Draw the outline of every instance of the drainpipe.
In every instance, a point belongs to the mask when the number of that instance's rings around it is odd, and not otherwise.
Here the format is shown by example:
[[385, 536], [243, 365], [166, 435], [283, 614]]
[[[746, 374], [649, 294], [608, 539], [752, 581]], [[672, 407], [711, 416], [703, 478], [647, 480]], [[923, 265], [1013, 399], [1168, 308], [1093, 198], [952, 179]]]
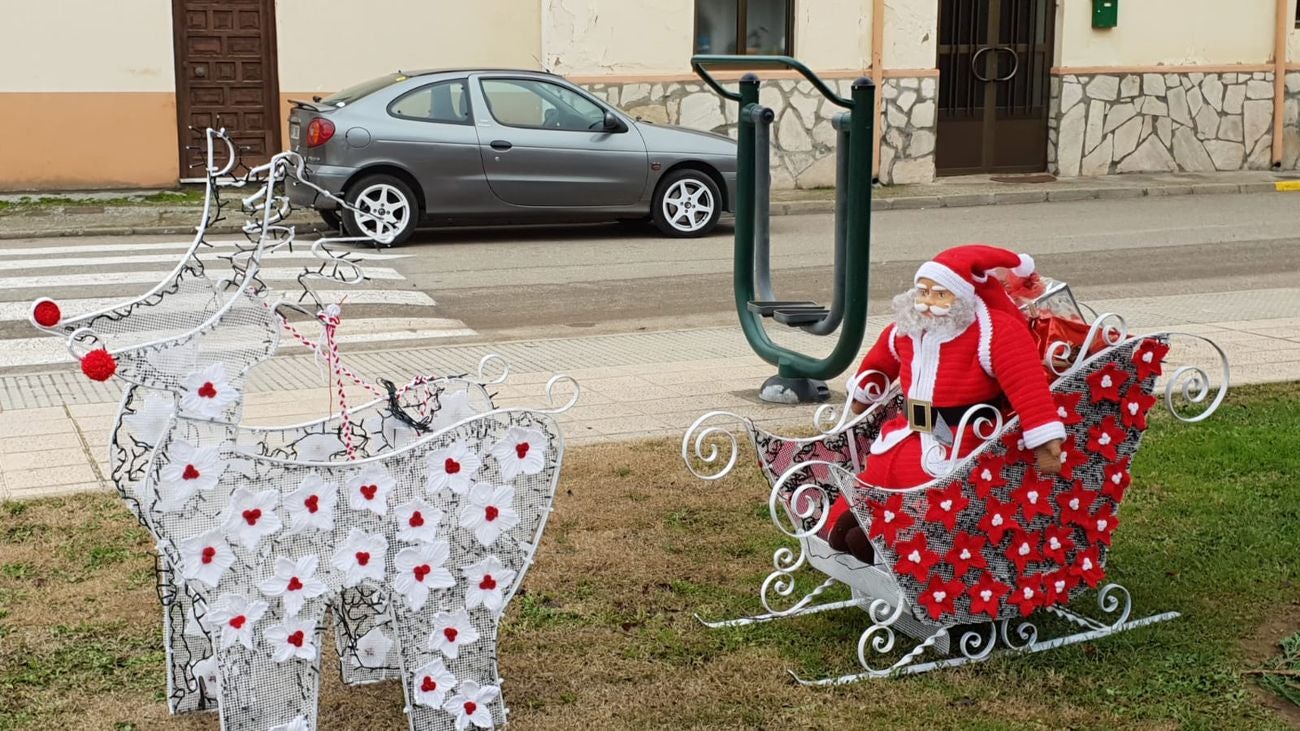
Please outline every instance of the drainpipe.
[[1285, 82], [1287, 57], [1288, 7], [1288, 0], [1275, 0], [1274, 76], [1273, 111], [1272, 164], [1275, 169], [1280, 167], [1283, 160], [1284, 144], [1283, 134], [1285, 101]]
[[[883, 48], [885, 13], [885, 0], [873, 0], [872, 17], [872, 34], [871, 77], [874, 84], [874, 108], [877, 118], [872, 125], [873, 129], [872, 182], [878, 181], [880, 176], [881, 143], [885, 116], [882, 102], [883, 76]], [[1287, 0], [1278, 0], [1284, 4]]]

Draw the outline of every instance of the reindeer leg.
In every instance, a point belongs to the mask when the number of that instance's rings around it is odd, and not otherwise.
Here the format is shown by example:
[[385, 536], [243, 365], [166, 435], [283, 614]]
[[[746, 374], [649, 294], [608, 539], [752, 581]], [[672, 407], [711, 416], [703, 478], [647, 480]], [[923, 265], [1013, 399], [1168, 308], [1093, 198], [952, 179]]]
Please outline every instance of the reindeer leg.
[[393, 621], [385, 593], [361, 586], [342, 590], [338, 602], [330, 607], [334, 621], [336, 645], [340, 659], [342, 678], [347, 685], [361, 685], [401, 678], [400, 657], [395, 644], [390, 647], [384, 657], [374, 657], [362, 646], [364, 638], [373, 637], [372, 633], [380, 633], [391, 639], [394, 632]]
[[216, 652], [220, 675], [220, 711], [222, 731], [264, 731], [295, 723], [301, 724], [289, 728], [316, 729], [318, 721], [320, 660], [323, 640], [323, 605], [317, 604], [314, 608], [310, 606], [294, 619], [309, 623], [314, 622], [315, 630], [304, 634], [303, 639], [314, 651], [313, 657], [298, 655], [280, 660], [274, 654], [284, 643], [273, 640], [267, 634], [283, 621], [268, 614], [256, 628], [255, 650], [250, 650], [237, 643]]
[[160, 555], [156, 559], [157, 587], [163, 610], [163, 640], [167, 664], [168, 703], [171, 714], [182, 714], [215, 710], [218, 702], [217, 689], [200, 681], [212, 659], [212, 644], [199, 624], [194, 612], [195, 606], [193, 599], [187, 592], [165, 557]]

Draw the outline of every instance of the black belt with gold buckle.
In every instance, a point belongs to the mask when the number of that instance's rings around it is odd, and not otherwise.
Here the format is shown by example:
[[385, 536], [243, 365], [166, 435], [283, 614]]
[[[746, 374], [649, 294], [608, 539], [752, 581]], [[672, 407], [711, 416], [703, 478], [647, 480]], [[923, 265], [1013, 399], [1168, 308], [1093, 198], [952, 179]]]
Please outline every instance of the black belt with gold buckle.
[[921, 433], [932, 433], [936, 425], [936, 416], [941, 417], [943, 422], [950, 430], [954, 430], [968, 411], [981, 407], [991, 407], [996, 408], [996, 404], [980, 403], [959, 406], [941, 407], [933, 406], [932, 402], [910, 399], [906, 399], [905, 408], [909, 425], [912, 430]]

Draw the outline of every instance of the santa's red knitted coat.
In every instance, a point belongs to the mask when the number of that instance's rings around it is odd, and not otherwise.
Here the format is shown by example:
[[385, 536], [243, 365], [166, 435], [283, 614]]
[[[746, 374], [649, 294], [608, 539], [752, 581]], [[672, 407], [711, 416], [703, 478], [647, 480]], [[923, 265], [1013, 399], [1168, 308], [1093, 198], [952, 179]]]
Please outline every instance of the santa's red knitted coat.
[[[1010, 312], [989, 308], [978, 301], [976, 321], [959, 334], [945, 341], [931, 333], [914, 338], [896, 331], [895, 325], [888, 326], [862, 361], [857, 374], [874, 369], [889, 379], [899, 378], [903, 393], [914, 400], [929, 401], [936, 407], [968, 406], [979, 403], [996, 403], [1003, 393], [1020, 420], [1027, 448], [1033, 448], [1065, 436], [1036, 348], [1025, 320]], [[910, 429], [906, 414], [901, 414], [883, 425], [860, 478], [868, 484], [895, 489], [917, 486], [935, 478], [922, 467], [922, 461], [933, 440]], [[961, 456], [965, 456], [982, 442], [968, 431], [962, 441]], [[842, 497], [832, 509], [827, 525], [831, 525], [848, 506]]]

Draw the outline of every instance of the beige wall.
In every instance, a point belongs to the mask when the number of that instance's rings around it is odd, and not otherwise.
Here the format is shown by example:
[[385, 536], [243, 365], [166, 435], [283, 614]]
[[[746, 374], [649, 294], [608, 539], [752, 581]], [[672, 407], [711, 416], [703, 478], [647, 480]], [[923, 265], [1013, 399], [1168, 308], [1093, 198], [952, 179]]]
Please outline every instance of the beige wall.
[[[539, 0], [464, 0], [460, 2], [436, 2], [432, 0], [385, 0], [373, 10], [354, 0], [277, 0], [277, 23], [280, 91], [295, 94], [333, 91], [395, 70], [475, 66], [538, 68], [541, 56], [539, 26]], [[343, 32], [353, 40], [341, 43], [336, 38]]]
[[[1300, 30], [1292, 27], [1289, 33], [1288, 40], [1288, 52], [1287, 59], [1290, 64], [1300, 63]], [[1296, 16], [1296, 6], [1297, 0], [1289, 0], [1287, 18], [1293, 20]]]
[[886, 0], [884, 37], [883, 64], [886, 69], [928, 69], [935, 68], [937, 57], [938, 2], [911, 0]]
[[1087, 0], [1059, 0], [1062, 19], [1057, 66], [1124, 66], [1258, 64], [1267, 62], [1272, 58], [1275, 0], [1129, 0], [1120, 4], [1118, 27], [1111, 29], [1092, 29], [1091, 24], [1091, 2]]
[[542, 9], [541, 22], [545, 67], [557, 73], [587, 76], [680, 73], [689, 72], [689, 59], [693, 49], [694, 0], [541, 0]]
[[131, 0], [127, 2], [106, 2], [102, 0], [0, 0], [0, 91], [39, 92], [97, 91], [170, 92], [174, 90], [174, 67], [171, 2], [167, 0]]
[[[542, 0], [542, 35], [546, 67], [555, 72], [587, 78], [595, 76], [681, 75], [690, 73], [689, 60], [694, 50], [695, 0]], [[863, 69], [870, 64], [871, 0], [796, 0], [794, 43], [796, 57], [815, 70]]]
[[796, 0], [795, 37], [795, 56], [814, 70], [835, 70], [864, 69], [870, 66], [872, 29], [872, 0]]

